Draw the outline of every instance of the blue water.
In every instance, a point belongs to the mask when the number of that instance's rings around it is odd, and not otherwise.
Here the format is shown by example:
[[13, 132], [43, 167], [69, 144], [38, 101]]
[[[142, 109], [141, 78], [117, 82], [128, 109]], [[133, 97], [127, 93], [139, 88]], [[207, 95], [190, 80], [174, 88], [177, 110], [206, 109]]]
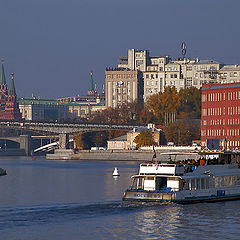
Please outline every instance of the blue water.
[[[48, 161], [43, 158], [38, 158], [34, 161], [30, 158], [1, 158], [0, 166], [7, 170], [8, 175], [0, 177], [0, 239], [23, 240], [50, 240], [55, 239], [59, 240], [66, 239], [74, 240], [81, 239], [187, 239], [240, 239], [240, 201], [233, 201], [214, 203], [204, 203], [185, 205], [172, 204], [152, 205], [124, 205], [121, 200], [124, 190], [130, 185], [130, 177], [138, 171], [138, 163], [134, 162], [66, 161]], [[114, 167], [119, 167], [120, 177], [113, 179], [112, 172]]]

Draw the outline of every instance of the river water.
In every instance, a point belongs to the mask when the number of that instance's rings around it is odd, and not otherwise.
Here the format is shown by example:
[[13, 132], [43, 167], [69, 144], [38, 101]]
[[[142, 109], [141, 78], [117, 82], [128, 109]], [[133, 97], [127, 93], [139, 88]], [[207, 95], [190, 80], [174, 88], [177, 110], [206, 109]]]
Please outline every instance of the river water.
[[[34, 160], [26, 157], [22, 158], [0, 158], [0, 167], [7, 170], [8, 175], [0, 177], [0, 239], [9, 240], [43, 240], [114, 239], [145, 239], [149, 240], [156, 239], [240, 239], [240, 201], [230, 201], [215, 203], [203, 203], [184, 205], [173, 204], [153, 205], [123, 205], [121, 200], [124, 190], [130, 185], [130, 176], [138, 172], [138, 163], [132, 162], [80, 161], [48, 161], [44, 158], [38, 157]], [[119, 167], [120, 177], [112, 178], [113, 167]]]

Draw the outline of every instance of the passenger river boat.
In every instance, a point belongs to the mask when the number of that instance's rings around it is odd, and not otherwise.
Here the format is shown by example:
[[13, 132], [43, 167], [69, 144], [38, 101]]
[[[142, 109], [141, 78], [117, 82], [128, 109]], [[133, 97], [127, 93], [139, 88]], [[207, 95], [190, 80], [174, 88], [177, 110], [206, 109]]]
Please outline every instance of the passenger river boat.
[[207, 152], [198, 152], [198, 159], [176, 160], [170, 160], [166, 162], [153, 161], [140, 164], [139, 174], [132, 176], [133, 181], [131, 187], [124, 192], [123, 201], [128, 202], [150, 202], [154, 203], [169, 202], [184, 203], [220, 201], [227, 200], [240, 199], [240, 152], [221, 151]]

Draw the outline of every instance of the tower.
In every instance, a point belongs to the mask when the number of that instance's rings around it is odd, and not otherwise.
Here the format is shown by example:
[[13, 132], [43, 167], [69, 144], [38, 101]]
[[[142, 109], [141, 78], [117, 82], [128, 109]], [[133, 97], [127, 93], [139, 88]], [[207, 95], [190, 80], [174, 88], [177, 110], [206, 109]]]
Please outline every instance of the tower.
[[[1, 60], [2, 64], [1, 68], [2, 72], [1, 70], [0, 83], [0, 111], [4, 110], [5, 108], [6, 101], [6, 97], [8, 93], [8, 88], [6, 82], [5, 72], [4, 67], [4, 61], [3, 59]], [[0, 113], [0, 119], [1, 117], [1, 111]]]
[[6, 103], [4, 115], [5, 119], [17, 120], [21, 119], [21, 115], [19, 110], [19, 106], [17, 102], [17, 97], [15, 88], [14, 77], [14, 73], [11, 73], [11, 82], [9, 94], [6, 99]]
[[21, 119], [21, 115], [19, 110], [19, 106], [17, 102], [17, 98], [14, 80], [14, 75], [12, 72], [11, 77], [11, 81], [10, 90], [8, 94], [8, 87], [6, 81], [4, 66], [4, 61], [2, 60], [1, 74], [0, 77], [0, 120], [17, 120]]
[[93, 81], [93, 72], [91, 69], [90, 74], [90, 81], [89, 86], [88, 95], [94, 95], [94, 88], [93, 84], [94, 86]]

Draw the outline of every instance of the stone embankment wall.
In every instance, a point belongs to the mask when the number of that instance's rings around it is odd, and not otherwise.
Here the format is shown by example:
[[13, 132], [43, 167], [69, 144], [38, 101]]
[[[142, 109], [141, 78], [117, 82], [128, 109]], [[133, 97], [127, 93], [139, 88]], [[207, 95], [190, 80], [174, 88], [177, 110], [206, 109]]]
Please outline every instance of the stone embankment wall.
[[[107, 151], [101, 150], [93, 150], [95, 151], [87, 150], [83, 150], [79, 152], [79, 153], [71, 155], [71, 159], [74, 160], [97, 160], [124, 161], [151, 161], [153, 156], [154, 151], [152, 150], [144, 150], [146, 151], [140, 150], [105, 150]], [[164, 160], [168, 159], [169, 155], [169, 154], [178, 153], [185, 153], [183, 154], [196, 150], [200, 150], [193, 147], [181, 147], [175, 148], [165, 147], [167, 148], [163, 148], [160, 150], [156, 150], [156, 160]], [[176, 160], [178, 160], [182, 158], [178, 156]], [[185, 157], [191, 158], [191, 155], [189, 154], [190, 155]], [[161, 155], [163, 153], [167, 154], [165, 156]]]
[[3, 156], [26, 156], [26, 153], [24, 149], [12, 149], [8, 148], [10, 149], [0, 149], [0, 157]]

